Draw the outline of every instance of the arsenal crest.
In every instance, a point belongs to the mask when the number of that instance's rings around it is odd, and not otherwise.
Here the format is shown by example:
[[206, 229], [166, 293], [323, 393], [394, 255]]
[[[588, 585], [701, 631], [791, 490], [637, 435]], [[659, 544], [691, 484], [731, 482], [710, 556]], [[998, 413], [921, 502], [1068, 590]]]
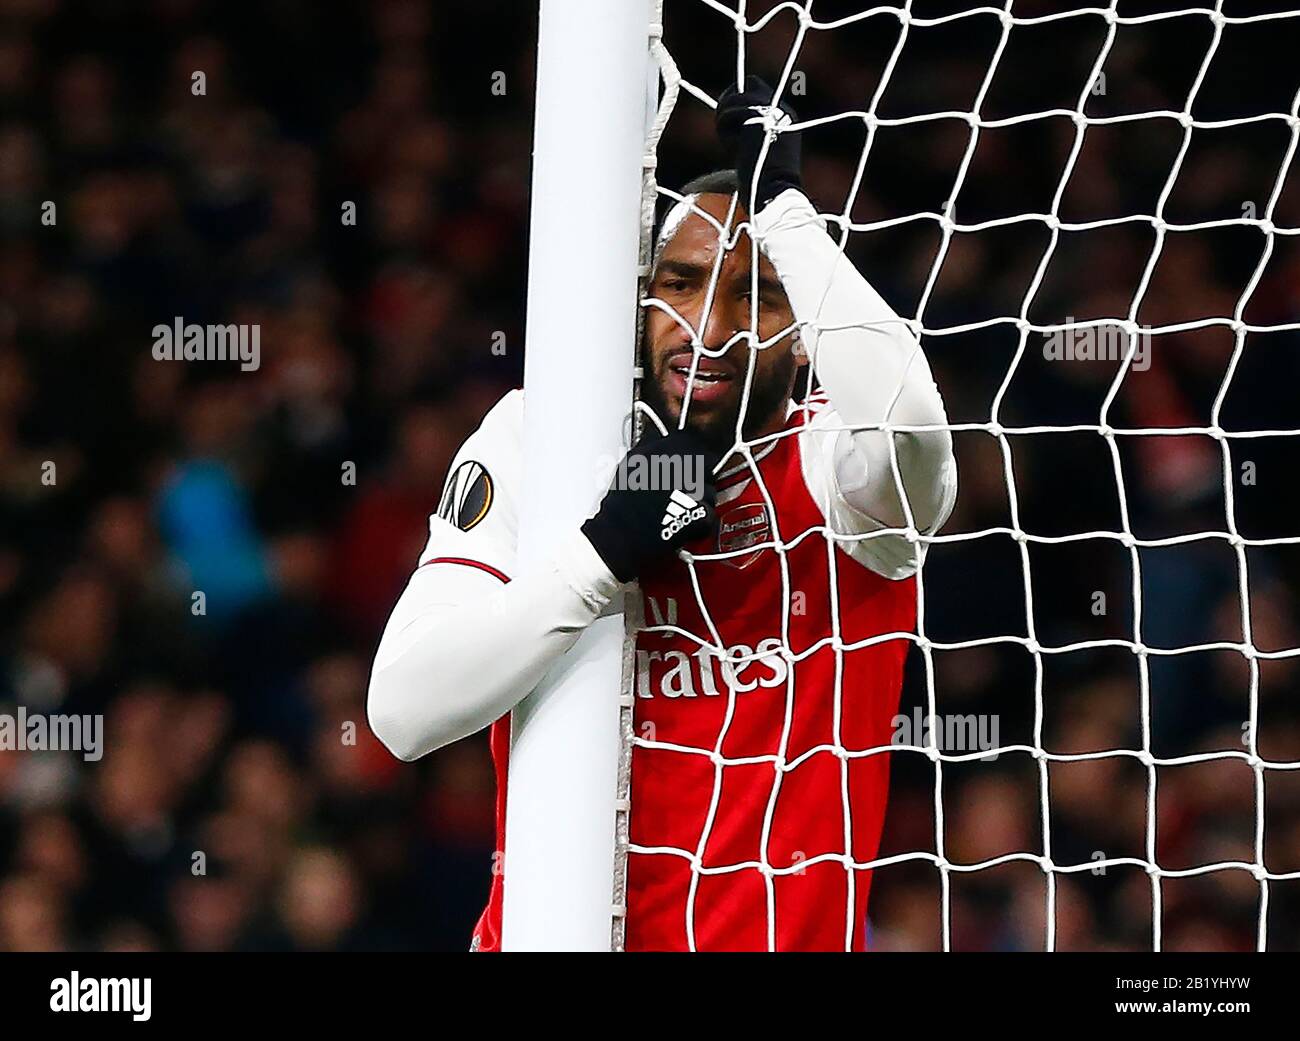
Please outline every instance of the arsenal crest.
[[[720, 513], [718, 524], [718, 552], [723, 553], [735, 551], [766, 542], [771, 539], [771, 525], [765, 503], [749, 503], [740, 505]], [[727, 558], [722, 562], [739, 569], [747, 567], [759, 557], [761, 549], [750, 553]]]

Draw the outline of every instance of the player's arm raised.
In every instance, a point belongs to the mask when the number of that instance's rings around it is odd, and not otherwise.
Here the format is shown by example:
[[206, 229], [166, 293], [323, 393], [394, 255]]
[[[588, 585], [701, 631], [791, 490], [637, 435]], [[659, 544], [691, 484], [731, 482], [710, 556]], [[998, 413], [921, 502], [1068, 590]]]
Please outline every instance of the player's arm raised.
[[[825, 423], [848, 427], [886, 422], [912, 426], [943, 426], [948, 419], [922, 348], [907, 326], [846, 257], [801, 188], [799, 133], [778, 133], [756, 175], [755, 168], [766, 131], [756, 119], [755, 106], [770, 106], [772, 90], [752, 76], [742, 92], [729, 91], [719, 99], [718, 132], [733, 154], [743, 194], [754, 188], [754, 231], [760, 246], [774, 265], [799, 325], [804, 344], [831, 404]], [[879, 430], [860, 430], [835, 437], [826, 465], [833, 511], [856, 528], [903, 527], [907, 521], [894, 476], [887, 433]], [[899, 472], [916, 527], [927, 534], [937, 529], [950, 514], [956, 495], [956, 470], [949, 431], [937, 430], [894, 434]], [[914, 569], [910, 549], [873, 546], [871, 567], [899, 578]]]
[[[366, 709], [371, 729], [394, 755], [408, 762], [481, 729], [510, 710], [537, 685], [549, 667], [608, 606], [623, 582], [635, 579], [643, 567], [702, 533], [713, 523], [711, 486], [705, 488], [705, 515], [663, 537], [661, 520], [671, 491], [610, 490], [596, 515], [560, 544], [543, 567], [516, 571], [515, 560], [517, 517], [513, 495], [520, 478], [521, 397], [514, 392], [497, 405], [457, 455], [438, 512], [430, 520], [430, 539], [385, 628], [372, 668]], [[640, 443], [631, 453], [652, 454], [695, 451], [689, 434]]]

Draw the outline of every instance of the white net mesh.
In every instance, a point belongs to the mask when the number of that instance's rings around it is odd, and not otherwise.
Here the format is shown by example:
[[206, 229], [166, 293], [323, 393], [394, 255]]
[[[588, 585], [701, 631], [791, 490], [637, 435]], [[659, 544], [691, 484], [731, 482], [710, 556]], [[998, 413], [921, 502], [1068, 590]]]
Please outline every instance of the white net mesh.
[[[1146, 874], [1142, 884], [1149, 885], [1149, 923], [1142, 926], [1149, 946], [1162, 949], [1165, 926], [1195, 900], [1181, 897], [1171, 909], [1163, 905], [1169, 881], [1231, 872], [1248, 881], [1254, 913], [1253, 945], [1262, 950], [1270, 948], [1270, 896], [1276, 884], [1300, 879], [1300, 861], [1281, 856], [1281, 866], [1270, 866], [1266, 851], [1266, 786], [1278, 773], [1300, 769], [1294, 744], [1277, 743], [1273, 759], [1261, 751], [1261, 671], [1272, 661], [1289, 678], [1289, 666], [1300, 654], [1294, 630], [1269, 624], [1270, 640], [1257, 639], [1262, 613], [1277, 608], [1253, 587], [1262, 571], [1271, 588], [1278, 568], [1261, 569], [1255, 551], [1281, 552], [1300, 543], [1299, 536], [1248, 537], [1238, 522], [1237, 497], [1254, 482], [1243, 482], [1243, 446], [1281, 444], [1300, 433], [1300, 423], [1260, 425], [1249, 429], [1225, 421], [1225, 411], [1250, 345], [1263, 337], [1300, 332], [1300, 321], [1248, 321], [1252, 301], [1269, 272], [1280, 245], [1300, 232], [1279, 222], [1283, 194], [1300, 138], [1300, 91], [1291, 90], [1286, 108], [1242, 112], [1230, 118], [1208, 118], [1200, 114], [1205, 86], [1228, 33], [1250, 29], [1276, 32], [1296, 26], [1300, 11], [1282, 9], [1233, 14], [1231, 3], [1156, 13], [1126, 13], [1124, 4], [1057, 11], [1058, 5], [1011, 4], [977, 7], [949, 4], [949, 12], [926, 16], [920, 4], [844, 11], [825, 3], [740, 4], [738, 9], [713, 0], [670, 0], [662, 18], [670, 42], [675, 18], [696, 29], [705, 23], [734, 41], [734, 64], [715, 51], [710, 66], [698, 70], [712, 85], [731, 76], [739, 83], [748, 72], [761, 71], [773, 80], [779, 97], [793, 99], [802, 120], [792, 128], [804, 131], [806, 160], [817, 162], [816, 131], [856, 126], [865, 134], [860, 149], [843, 163], [851, 173], [840, 209], [822, 213], [843, 251], [853, 236], [926, 227], [937, 236], [914, 309], [897, 308], [932, 357], [943, 354], [946, 343], [998, 332], [1013, 338], [1009, 358], [989, 355], [982, 367], [996, 370], [992, 398], [984, 417], [972, 422], [957, 417], [949, 400], [950, 429], [956, 439], [963, 485], [985, 486], [995, 478], [1005, 489], [1006, 523], [978, 525], [958, 523], [933, 536], [918, 533], [908, 507], [905, 527], [855, 536], [834, 535], [825, 527], [789, 531], [776, 514], [768, 546], [780, 556], [782, 589], [771, 591], [783, 603], [778, 649], [737, 657], [737, 666], [776, 654], [789, 665], [785, 719], [772, 720], [782, 735], [777, 755], [737, 760], [722, 755], [727, 724], [712, 747], [685, 747], [659, 742], [637, 730], [634, 705], [635, 657], [628, 652], [629, 695], [625, 700], [625, 733], [629, 746], [708, 758], [713, 768], [714, 788], [697, 844], [689, 848], [639, 846], [630, 839], [625, 815], [619, 833], [625, 857], [677, 857], [692, 870], [691, 898], [682, 910], [690, 944], [694, 947], [695, 893], [700, 879], [757, 871], [767, 889], [767, 945], [776, 946], [774, 883], [780, 877], [822, 862], [842, 864], [848, 880], [848, 909], [825, 907], [825, 915], [844, 918], [846, 947], [854, 933], [852, 892], [858, 872], [907, 864], [931, 865], [937, 874], [938, 944], [946, 950], [963, 944], [954, 940], [953, 889], [956, 879], [1022, 861], [1041, 870], [1041, 921], [1017, 903], [1003, 910], [1032, 920], [1042, 948], [1058, 948], [1059, 888], [1067, 875], [1083, 880], [1127, 867]], [[835, 689], [823, 692], [839, 706], [846, 693], [841, 684], [843, 658], [873, 644], [902, 639], [911, 641], [915, 683], [927, 718], [941, 719], [945, 693], [935, 658], [953, 652], [986, 653], [1011, 649], [1028, 657], [1032, 703], [1024, 739], [959, 753], [942, 747], [942, 729], [929, 728], [909, 740], [870, 747], [845, 747], [837, 726], [834, 744], [812, 749], [787, 762], [785, 738], [790, 729], [799, 663], [828, 646], [837, 660]], [[866, 862], [853, 859], [847, 781], [840, 789], [845, 824], [842, 848], [811, 851], [805, 863], [779, 866], [768, 861], [765, 851], [784, 780], [806, 757], [823, 754], [838, 756], [846, 778], [851, 760], [878, 755], [923, 757], [932, 771], [933, 846], [929, 849], [901, 848]], [[843, 640], [835, 594], [825, 612], [828, 624], [823, 641], [811, 647], [792, 647], [790, 641], [790, 603], [801, 582], [786, 561], [791, 550], [807, 539], [825, 540], [832, 593], [845, 558], [831, 547], [856, 539], [881, 538], [901, 533], [922, 549], [915, 632], [887, 632], [856, 642]], [[1197, 664], [1220, 652], [1234, 657], [1245, 672], [1246, 697], [1240, 713], [1241, 748], [1220, 747], [1166, 755], [1153, 738], [1153, 695], [1163, 688], [1153, 680], [1153, 663], [1176, 658]], [[1039, 839], [1032, 848], [1018, 848], [968, 861], [950, 854], [952, 808], [945, 787], [945, 771], [984, 760], [992, 751], [1000, 762], [1018, 757], [1032, 765]], [[1021, 501], [1027, 481], [1023, 462], [1034, 439], [1063, 435], [1087, 437], [1104, 446], [1117, 498], [1115, 521], [1110, 527], [1081, 526], [1058, 534], [1043, 534], [1023, 518]], [[1144, 572], [1158, 550], [1182, 551], [1196, 543], [1224, 546], [1231, 555], [1238, 638], [1193, 639], [1168, 645], [1153, 636], [1151, 622], [1143, 613], [1153, 582]], [[923, 563], [942, 549], [991, 539], [1011, 540], [1019, 567], [1018, 583], [1023, 595], [1023, 633], [992, 633], [967, 639], [946, 639], [935, 633], [928, 618], [952, 593], [951, 588], [932, 578]], [[1063, 752], [1048, 736], [1052, 691], [1048, 678], [1052, 660], [1104, 653], [1129, 654], [1136, 673], [1130, 744]], [[1046, 122], [1067, 128], [1060, 137], [1065, 153], [1045, 208], [1015, 212], [986, 220], [962, 221], [963, 197], [983, 136]], [[1170, 826], [1160, 810], [1160, 791], [1171, 768], [1233, 762], [1244, 764], [1250, 771], [1249, 793], [1237, 807], [1250, 810], [1250, 835], [1244, 849], [1206, 840], [1195, 845], [1195, 861], [1172, 867], [1162, 856], [1163, 829]], [[1035, 578], [1033, 555], [1049, 548], [1105, 544], [1121, 547], [1131, 578], [1126, 635], [1089, 635], [1082, 623], [1073, 626], [1084, 638], [1062, 639], [1042, 631], [1043, 615], [1061, 616], [1064, 591]], [[1192, 168], [1196, 135], [1248, 128], [1265, 124], [1281, 133], [1280, 162], [1268, 159], [1266, 194], [1239, 215], [1181, 221], [1168, 208], [1179, 184], [1204, 178], [1204, 167]], [[1019, 418], [1026, 410], [1008, 404], [1043, 343], [1069, 341], [1118, 329], [1120, 345], [1099, 406], [1090, 421], [1026, 422]], [[1060, 819], [1052, 807], [1057, 765], [1122, 761], [1137, 764], [1141, 771], [1116, 784], [1127, 800], [1121, 810], [1141, 832], [1141, 846], [1130, 855], [1104, 849], [1084, 858], [1056, 848], [1053, 838]], [[933, 306], [941, 279], [951, 270], [961, 271], [957, 246], [965, 238], [1004, 229], [1031, 230], [1047, 237], [1024, 263], [1031, 266], [1017, 308], [985, 318], [952, 322]], [[1148, 537], [1130, 515], [1133, 496], [1160, 498], [1162, 485], [1149, 467], [1166, 456], [1146, 456], [1129, 446], [1149, 445], [1156, 439], [1173, 439], [1167, 445], [1185, 445], [1190, 438], [1215, 447], [1224, 510], [1220, 525]], [[1097, 176], [1084, 162], [1089, 135], [1125, 128], [1175, 128], [1172, 155], [1137, 156], [1133, 161], [1157, 188], [1149, 212], [1109, 214], [1086, 220], [1070, 219], [1063, 205], [1074, 179]], [[1206, 303], [1203, 293], [1185, 292], [1187, 306], [1181, 316], [1170, 306], [1143, 309], [1173, 236], [1213, 230], [1246, 229], [1257, 237], [1258, 256], [1243, 266], [1244, 285], [1211, 301], [1224, 303], [1223, 312], [1188, 318]], [[1105, 297], [1112, 305], [1095, 318], [1068, 317], [1087, 310], [1082, 287], [1072, 298], [1070, 286], [1050, 290], [1065, 319], [1047, 322], [1034, 317], [1036, 304], [1051, 284], [1053, 264], [1060, 261], [1063, 236], [1108, 230], [1148, 231], [1150, 246], [1136, 267], [1136, 285]], [[891, 214], [865, 212], [862, 200], [870, 163], [877, 159], [885, 132], [939, 125], [960, 127], [966, 141], [918, 156], [917, 167], [947, 181], [947, 197], [937, 209]], [[1037, 94], [1019, 98], [1024, 111], [1008, 116], [989, 116], [986, 103], [1003, 72], [1014, 34], [1051, 26], [1078, 34], [1071, 59], [1087, 68], [1081, 84], [1072, 85], [1073, 104], [1036, 108]], [[967, 62], [951, 68], [941, 63], [934, 70], [935, 77], [968, 75], [975, 90], [967, 108], [926, 107], [929, 98], [920, 98], [920, 110], [908, 115], [885, 115], [897, 71], [921, 33], [938, 28], [974, 32], [977, 26], [989, 39], [978, 68]], [[1137, 404], [1125, 404], [1124, 392], [1142, 366], [1143, 352], [1160, 351], [1162, 343], [1187, 344], [1193, 336], [1213, 330], [1232, 342], [1216, 356], [1222, 363], [1205, 421], [1188, 422], [1188, 413], [1152, 406], [1158, 395], [1149, 382], [1138, 386]], [[1129, 65], [1118, 62], [1120, 34], [1130, 30], [1160, 33], [1177, 23], [1176, 43], [1191, 80], [1173, 105], [1141, 107], [1119, 114], [1106, 114], [1099, 101]], [[761, 854], [757, 859], [725, 864], [705, 863], [704, 853], [726, 770], [759, 761], [772, 767], [771, 792], [764, 821]], [[873, 71], [876, 83], [862, 94], [862, 105], [828, 114], [799, 99], [802, 74], [818, 75], [808, 56], [825, 57], [824, 37], [869, 26], [889, 41]], [[649, 228], [659, 136], [680, 119], [698, 137], [714, 104], [713, 95], [689, 78], [690, 68], [680, 68], [654, 27], [651, 44], [662, 74], [663, 99], [648, 155], [646, 223]], [[648, 619], [647, 633], [676, 632], [723, 658], [729, 653], [700, 588], [692, 561], [692, 580], [706, 632], [685, 632], [667, 619]], [[776, 508], [755, 458], [771, 439], [740, 443], [739, 450], [771, 511]], [[1001, 466], [965, 448], [965, 437], [991, 439]], [[872, 915], [887, 914], [889, 898], [916, 900], [915, 895], [877, 889], [872, 904]], [[719, 237], [733, 247], [742, 228], [719, 227]], [[1104, 930], [1082, 931], [1079, 944], [1104, 942]], [[1130, 423], [1131, 418], [1146, 415], [1174, 418], [1171, 422]], [[994, 695], [984, 701], [996, 713], [1013, 712]], [[940, 389], [948, 397], [952, 391], [941, 365], [936, 367]], [[1295, 800], [1287, 788], [1278, 803], [1289, 814]], [[885, 424], [878, 429], [898, 432], [923, 428]], [[881, 271], [858, 264], [874, 284]], [[1294, 942], [1294, 924], [1283, 927], [1284, 942]], [[731, 702], [726, 719], [730, 721], [737, 691], [722, 692]], [[757, 341], [757, 317], [750, 331], [759, 350], [771, 344]], [[1038, 59], [1046, 64], [1065, 59], [1045, 52]], [[840, 63], [827, 74], [845, 73], [853, 64]], [[1209, 605], [1185, 604], [1186, 611], [1209, 611]], [[1024, 203], [1015, 196], [1002, 200], [1013, 208]], [[659, 193], [675, 200], [681, 197], [664, 186]], [[746, 333], [737, 335], [738, 350], [745, 350]], [[1180, 300], [1178, 292], [1162, 295], [1161, 300]], [[1264, 157], [1251, 155], [1253, 164], [1264, 166]], [[649, 301], [647, 307], [667, 307], [661, 301]], [[1087, 605], [1068, 609], [1087, 615]], [[1175, 786], [1173, 799], [1183, 799], [1182, 790]], [[894, 943], [907, 946], [906, 934]]]

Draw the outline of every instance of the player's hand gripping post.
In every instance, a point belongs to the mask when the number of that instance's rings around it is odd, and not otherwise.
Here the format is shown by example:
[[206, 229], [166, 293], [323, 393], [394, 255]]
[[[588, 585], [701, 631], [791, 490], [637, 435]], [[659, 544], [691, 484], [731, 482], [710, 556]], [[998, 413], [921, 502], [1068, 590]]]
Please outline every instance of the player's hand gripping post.
[[711, 533], [716, 522], [714, 471], [721, 457], [690, 429], [645, 437], [628, 451], [596, 515], [582, 524], [582, 532], [619, 582], [630, 582], [692, 540]]

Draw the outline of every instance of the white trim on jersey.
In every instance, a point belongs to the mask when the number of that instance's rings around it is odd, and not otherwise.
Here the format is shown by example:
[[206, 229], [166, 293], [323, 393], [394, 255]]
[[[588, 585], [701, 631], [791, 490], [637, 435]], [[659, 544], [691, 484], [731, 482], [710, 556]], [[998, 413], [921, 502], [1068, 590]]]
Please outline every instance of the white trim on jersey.
[[[716, 482], [722, 482], [749, 468], [749, 460], [742, 460], [726, 468], [717, 475]], [[773, 451], [777, 443], [776, 439], [766, 442], [756, 450], [753, 451], [752, 456], [755, 463], [760, 461]]]

